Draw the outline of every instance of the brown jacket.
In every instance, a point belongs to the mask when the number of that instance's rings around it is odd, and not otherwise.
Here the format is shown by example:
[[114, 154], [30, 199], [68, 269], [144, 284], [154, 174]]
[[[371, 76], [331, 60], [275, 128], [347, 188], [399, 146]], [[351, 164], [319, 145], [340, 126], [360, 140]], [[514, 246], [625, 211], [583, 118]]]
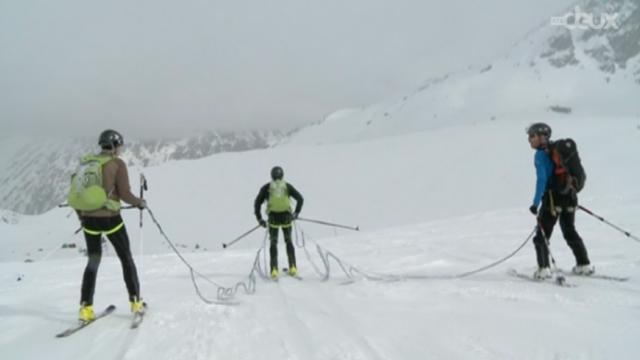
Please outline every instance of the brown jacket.
[[[131, 205], [137, 206], [143, 201], [131, 193], [127, 167], [124, 161], [118, 157], [114, 157], [113, 159], [104, 164], [102, 173], [103, 175], [103, 186], [107, 193], [109, 198], [117, 201], [121, 200]], [[119, 212], [103, 209], [94, 211], [81, 211], [79, 215], [90, 217], [110, 217], [117, 216]], [[105, 156], [107, 153], [103, 153]]]

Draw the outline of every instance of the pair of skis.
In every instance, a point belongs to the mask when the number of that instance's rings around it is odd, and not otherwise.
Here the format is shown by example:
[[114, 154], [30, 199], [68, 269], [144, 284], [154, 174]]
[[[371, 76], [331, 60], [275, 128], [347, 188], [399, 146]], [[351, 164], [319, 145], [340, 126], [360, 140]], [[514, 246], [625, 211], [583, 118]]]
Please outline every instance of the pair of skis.
[[[81, 321], [77, 324], [67, 329], [60, 333], [56, 334], [56, 338], [62, 338], [67, 337], [81, 330], [99, 320], [111, 314], [116, 310], [116, 306], [112, 304], [106, 307], [106, 308], [96, 315], [95, 319], [87, 322], [83, 322]], [[140, 313], [135, 313], [131, 321], [130, 329], [135, 329], [139, 327], [142, 322], [144, 318], [144, 312]], [[145, 313], [146, 311], [146, 304], [145, 306]]]
[[563, 287], [576, 287], [577, 285], [566, 281], [566, 277], [562, 273], [558, 274], [553, 274], [553, 277], [548, 279], [539, 279], [535, 278], [531, 275], [526, 274], [518, 271], [514, 269], [510, 269], [508, 272], [509, 275], [514, 276], [518, 278], [535, 282], [542, 283], [554, 284]]
[[[283, 268], [282, 271], [287, 276], [293, 278], [297, 280], [302, 280], [304, 279], [300, 276], [296, 274], [297, 275], [291, 275], [288, 270], [288, 268]], [[274, 277], [276, 278], [271, 278], [270, 277], [271, 281], [278, 282], [279, 278], [280, 277]]]
[[303, 280], [303, 278], [296, 274], [297, 275], [293, 275], [289, 273], [289, 269], [287, 268], [282, 268], [282, 272], [284, 273], [288, 276], [295, 279], [299, 280]]
[[559, 272], [553, 275], [553, 278], [549, 279], [537, 279], [532, 276], [518, 271], [514, 269], [509, 269], [508, 274], [519, 278], [531, 281], [542, 283], [553, 284], [564, 287], [576, 287], [577, 285], [566, 280], [567, 277], [577, 277], [594, 279], [618, 282], [624, 282], [628, 280], [628, 277], [624, 277], [602, 274], [595, 273], [590, 275], [581, 275], [565, 272], [560, 269]]

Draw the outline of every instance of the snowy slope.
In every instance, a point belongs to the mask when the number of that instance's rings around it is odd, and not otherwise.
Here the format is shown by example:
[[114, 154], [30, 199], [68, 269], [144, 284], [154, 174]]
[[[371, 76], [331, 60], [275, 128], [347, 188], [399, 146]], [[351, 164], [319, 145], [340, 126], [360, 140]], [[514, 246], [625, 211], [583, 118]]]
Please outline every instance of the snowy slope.
[[[148, 168], [145, 172], [149, 182], [148, 202], [168, 231], [187, 249], [215, 249], [254, 225], [253, 201], [261, 185], [267, 182], [270, 168], [276, 164], [283, 165], [287, 179], [300, 190], [305, 198], [304, 216], [360, 226], [367, 230], [513, 207], [526, 209], [531, 202], [534, 183], [533, 151], [529, 148], [524, 130], [528, 123], [513, 121], [507, 124], [490, 122], [362, 142], [314, 147], [279, 147], [267, 150], [224, 154], [187, 162], [173, 162], [157, 167]], [[626, 192], [636, 188], [636, 178], [630, 168], [640, 151], [640, 123], [634, 120], [619, 119], [607, 123], [597, 120], [583, 119], [579, 128], [574, 127], [572, 121], [551, 123], [557, 137], [571, 137], [577, 140], [588, 176], [588, 186], [581, 195], [584, 201], [612, 196], [624, 197]], [[63, 243], [74, 241], [82, 245], [82, 236], [71, 236], [78, 222], [68, 209], [57, 209], [41, 216], [19, 219], [20, 236], [5, 241], [7, 251], [0, 254], [0, 259], [37, 259], [33, 248], [54, 249]], [[157, 236], [146, 240], [146, 252], [163, 252], [168, 249]], [[127, 211], [126, 215], [135, 238], [137, 211]], [[134, 168], [131, 174], [133, 188], [138, 186], [138, 176]], [[326, 229], [318, 229], [320, 235], [334, 234]], [[238, 245], [252, 247], [257, 244], [248, 242]]]
[[[529, 236], [535, 220], [527, 211], [534, 189], [533, 151], [529, 148], [524, 130], [531, 121], [543, 119], [552, 125], [555, 138], [571, 137], [577, 141], [588, 178], [580, 203], [635, 234], [640, 234], [640, 190], [637, 186], [640, 168], [635, 166], [640, 149], [640, 123], [633, 97], [639, 90], [624, 69], [611, 73], [585, 71], [591, 75], [580, 77], [580, 67], [556, 68], [547, 59], [525, 70], [514, 67], [513, 59], [528, 59], [532, 47], [526, 46], [487, 69], [450, 76], [412, 94], [361, 110], [342, 111], [323, 123], [300, 132], [288, 144], [264, 150], [222, 154], [196, 160], [164, 163], [144, 169], [149, 181], [148, 203], [165, 231], [192, 266], [217, 284], [230, 286], [247, 279], [265, 234], [258, 231], [225, 251], [221, 245], [254, 226], [252, 202], [260, 186], [267, 181], [270, 167], [282, 164], [286, 176], [305, 196], [304, 217], [360, 226], [363, 231], [357, 234], [297, 221], [297, 234], [304, 230], [306, 243], [297, 237], [297, 258], [302, 281], [285, 277], [277, 283], [257, 278], [255, 294], [237, 293], [235, 305], [206, 305], [196, 294], [187, 268], [170, 249], [147, 215], [143, 232], [137, 227], [137, 210], [124, 213], [141, 279], [143, 296], [150, 304], [149, 316], [137, 331], [128, 330], [128, 312], [120, 265], [107, 245], [99, 274], [95, 303], [97, 309], [112, 303], [119, 307], [115, 314], [64, 340], [52, 337], [75, 320], [82, 272], [86, 260], [81, 254], [83, 238], [73, 234], [79, 223], [67, 209], [55, 209], [39, 216], [19, 216], [7, 211], [0, 213], [0, 346], [3, 358], [18, 359], [489, 359], [636, 359], [640, 349], [636, 339], [640, 331], [640, 245], [580, 211], [576, 221], [598, 273], [630, 277], [624, 282], [568, 277], [575, 288], [529, 282], [507, 275], [511, 267], [530, 274], [536, 265], [531, 242], [505, 263], [461, 280], [450, 276], [480, 268], [509, 254]], [[357, 275], [352, 283], [333, 260], [328, 281], [322, 281], [322, 261], [317, 255], [316, 244], [365, 273], [399, 281], [373, 281]], [[553, 253], [561, 268], [570, 269], [574, 258], [558, 232], [551, 237]], [[197, 282], [204, 297], [214, 300], [217, 288], [202, 278]], [[547, 110], [552, 105], [571, 106], [571, 115]], [[138, 167], [131, 168], [132, 186], [137, 187]], [[532, 42], [539, 37], [548, 43], [549, 36], [533, 32]], [[608, 82], [612, 86], [604, 90], [595, 85]], [[61, 244], [74, 244], [78, 247], [61, 249]], [[566, 49], [556, 49], [560, 59]], [[571, 86], [558, 86], [566, 79]]]
[[[125, 292], [116, 258], [104, 258], [99, 276], [95, 306], [118, 305], [117, 313], [66, 339], [54, 339], [53, 335], [74, 322], [83, 258], [29, 264], [12, 262], [0, 263], [0, 345], [6, 358], [15, 359], [418, 359], [635, 359], [640, 348], [636, 339], [640, 329], [640, 245], [622, 237], [581, 213], [577, 220], [595, 264], [602, 273], [630, 276], [631, 280], [623, 283], [568, 277], [577, 288], [563, 288], [520, 280], [506, 275], [508, 267], [533, 272], [533, 249], [531, 244], [507, 263], [476, 276], [457, 280], [414, 280], [383, 282], [360, 280], [344, 286], [346, 278], [334, 262], [329, 282], [321, 282], [301, 247], [297, 249], [303, 281], [283, 277], [278, 284], [259, 279], [255, 295], [239, 295], [240, 303], [234, 306], [206, 305], [196, 297], [186, 269], [174, 255], [146, 256], [141, 272], [144, 295], [151, 305], [147, 318], [139, 330], [129, 331]], [[379, 273], [437, 275], [451, 275], [482, 266], [507, 254], [526, 238], [533, 219], [519, 209], [485, 213], [349, 236], [313, 240], [359, 268]], [[255, 249], [232, 249], [202, 254], [188, 254], [187, 259], [203, 273], [228, 286], [248, 275]], [[596, 203], [598, 209], [623, 225], [639, 230], [640, 193], [621, 201]], [[573, 261], [567, 246], [556, 236], [551, 247], [560, 265], [568, 268]], [[215, 297], [214, 289], [201, 280], [204, 296]], [[309, 240], [307, 246], [315, 263], [320, 263]], [[303, 225], [305, 231], [313, 233], [311, 226]]]
[[[0, 344], [9, 358], [164, 359], [476, 359], [633, 359], [640, 349], [634, 340], [640, 330], [640, 280], [639, 245], [581, 212], [577, 220], [594, 264], [601, 273], [631, 277], [628, 282], [615, 283], [602, 280], [568, 278], [579, 287], [570, 289], [520, 280], [505, 274], [510, 267], [531, 273], [536, 265], [531, 243], [507, 263], [477, 275], [459, 280], [427, 279], [431, 276], [448, 276], [475, 269], [503, 257], [521, 244], [533, 228], [533, 218], [527, 212], [534, 184], [532, 153], [526, 142], [523, 123], [498, 124], [491, 122], [371, 141], [315, 147], [286, 147], [236, 154], [224, 154], [188, 162], [175, 162], [148, 169], [149, 203], [168, 235], [196, 269], [225, 287], [246, 279], [263, 238], [259, 232], [224, 251], [219, 245], [254, 225], [251, 202], [273, 163], [283, 164], [287, 176], [306, 196], [304, 216], [362, 226], [364, 233], [354, 235], [298, 221], [298, 225], [307, 235], [308, 258], [303, 247], [297, 250], [302, 281], [285, 277], [277, 284], [258, 278], [255, 295], [237, 294], [235, 306], [207, 305], [196, 296], [187, 268], [171, 253], [147, 216], [144, 234], [144, 256], [140, 256], [137, 211], [125, 215], [141, 275], [143, 295], [152, 306], [148, 318], [136, 333], [127, 329], [127, 303], [119, 265], [109, 246], [101, 267], [96, 295], [96, 308], [115, 303], [119, 308], [116, 314], [65, 340], [54, 339], [52, 335], [74, 322], [84, 258], [74, 249], [57, 249], [61, 243], [74, 242], [82, 247], [82, 239], [71, 235], [78, 223], [61, 208], [40, 216], [25, 216], [16, 224], [0, 223], [4, 248], [0, 268]], [[636, 121], [621, 119], [608, 123], [587, 120], [576, 130], [568, 123], [552, 123], [555, 133], [576, 138], [590, 178], [582, 196], [582, 204], [637, 234], [640, 193], [635, 185], [639, 170], [631, 165], [640, 151], [640, 130]], [[348, 285], [337, 263], [332, 263], [329, 281], [323, 283], [313, 267], [323, 268], [315, 252], [316, 243], [350, 264], [370, 273], [421, 276], [428, 278], [395, 282], [367, 281], [361, 278]], [[557, 234], [551, 247], [560, 266], [568, 270], [573, 264], [572, 253]], [[199, 285], [205, 297], [215, 299], [217, 288], [201, 279]], [[27, 251], [35, 262], [23, 263]]]
[[[354, 141], [410, 133], [456, 125], [473, 124], [488, 121], [503, 123], [514, 119], [532, 121], [562, 121], [572, 119], [578, 124], [582, 117], [599, 117], [605, 119], [624, 117], [640, 118], [640, 47], [640, 0], [618, 0], [609, 2], [581, 1], [575, 2], [582, 11], [598, 16], [603, 13], [618, 13], [618, 30], [592, 30], [570, 29], [550, 25], [550, 19], [546, 19], [501, 57], [488, 65], [469, 68], [426, 81], [414, 90], [363, 108], [339, 110], [321, 121], [300, 131], [287, 142], [295, 144], [317, 144]], [[573, 12], [576, 7], [572, 6], [565, 12]]]

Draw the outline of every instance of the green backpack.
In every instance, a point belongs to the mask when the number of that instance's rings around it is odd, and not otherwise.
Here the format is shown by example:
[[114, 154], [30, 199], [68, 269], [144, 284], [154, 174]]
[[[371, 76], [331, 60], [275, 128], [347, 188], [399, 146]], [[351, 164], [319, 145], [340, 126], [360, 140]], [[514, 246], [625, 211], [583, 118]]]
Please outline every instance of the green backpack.
[[291, 204], [290, 202], [287, 184], [284, 180], [275, 180], [270, 183], [269, 188], [269, 197], [267, 207], [267, 213], [276, 212], [284, 212], [291, 211]]
[[76, 173], [72, 176], [70, 189], [67, 199], [69, 206], [78, 211], [93, 211], [105, 208], [111, 210], [116, 211], [120, 211], [120, 202], [108, 198], [108, 196], [103, 186], [102, 171], [104, 164], [113, 159], [111, 156], [87, 155], [82, 158]]

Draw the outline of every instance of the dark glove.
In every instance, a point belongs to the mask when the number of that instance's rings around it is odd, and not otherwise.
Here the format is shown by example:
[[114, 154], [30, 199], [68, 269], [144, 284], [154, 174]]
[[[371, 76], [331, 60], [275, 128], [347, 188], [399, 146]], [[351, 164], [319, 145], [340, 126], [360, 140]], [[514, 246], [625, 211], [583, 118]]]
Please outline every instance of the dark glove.
[[137, 205], [135, 206], [139, 209], [142, 210], [146, 208], [147, 206], [146, 200], [142, 199], [141, 199], [140, 203]]
[[265, 228], [267, 227], [267, 223], [262, 219], [258, 219], [258, 222], [260, 226]]
[[298, 212], [294, 212], [292, 215], [292, 220], [294, 220], [298, 219], [299, 214]]
[[529, 209], [529, 210], [533, 215], [537, 215], [538, 211], [538, 207], [535, 205], [531, 205]]

